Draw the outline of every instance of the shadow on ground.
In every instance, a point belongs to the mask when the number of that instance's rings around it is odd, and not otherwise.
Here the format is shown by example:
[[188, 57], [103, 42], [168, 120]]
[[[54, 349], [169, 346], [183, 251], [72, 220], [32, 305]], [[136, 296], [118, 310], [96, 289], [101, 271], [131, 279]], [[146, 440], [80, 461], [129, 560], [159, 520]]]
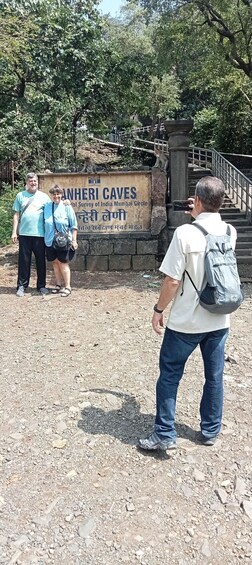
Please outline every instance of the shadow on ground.
[[[144, 437], [152, 431], [154, 422], [154, 415], [140, 412], [140, 405], [134, 396], [129, 394], [108, 389], [96, 388], [98, 389], [90, 389], [86, 391], [92, 393], [104, 395], [110, 394], [122, 400], [121, 408], [113, 409], [108, 411], [96, 406], [88, 406], [83, 409], [81, 413], [81, 418], [78, 423], [78, 426], [83, 432], [94, 435], [108, 435], [117, 439], [126, 444], [135, 445], [139, 437]], [[196, 438], [197, 432], [185, 424], [178, 423], [176, 426], [178, 437], [183, 438], [195, 443], [199, 443]]]

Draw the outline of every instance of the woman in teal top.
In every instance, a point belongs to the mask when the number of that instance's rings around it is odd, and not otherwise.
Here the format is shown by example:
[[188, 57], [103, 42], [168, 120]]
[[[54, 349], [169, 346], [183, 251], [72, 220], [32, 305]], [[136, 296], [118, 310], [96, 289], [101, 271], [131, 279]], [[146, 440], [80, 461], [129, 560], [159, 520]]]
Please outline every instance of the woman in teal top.
[[[73, 209], [71, 205], [64, 205], [62, 201], [63, 189], [55, 184], [49, 191], [53, 201], [46, 204], [44, 210], [45, 241], [46, 251], [46, 256], [48, 261], [52, 261], [56, 282], [55, 288], [51, 289], [54, 294], [59, 293], [63, 297], [68, 297], [71, 293], [71, 281], [70, 262], [73, 258], [76, 250], [78, 246], [77, 241], [77, 220]], [[68, 232], [71, 244], [67, 250], [57, 249], [53, 248], [53, 243], [55, 232], [55, 225], [58, 232]]]

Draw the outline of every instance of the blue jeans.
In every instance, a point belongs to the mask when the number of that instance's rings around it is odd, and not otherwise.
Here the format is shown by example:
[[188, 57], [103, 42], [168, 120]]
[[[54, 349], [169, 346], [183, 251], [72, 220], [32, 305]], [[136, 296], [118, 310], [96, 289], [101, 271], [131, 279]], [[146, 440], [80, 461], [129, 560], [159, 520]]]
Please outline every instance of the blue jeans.
[[220, 432], [222, 416], [223, 402], [223, 382], [224, 360], [224, 352], [226, 340], [229, 332], [229, 328], [204, 333], [190, 334], [179, 332], [166, 328], [160, 353], [160, 375], [156, 387], [156, 408], [155, 431], [159, 437], [171, 440], [176, 440], [176, 435], [175, 424], [176, 400], [179, 383], [182, 377], [185, 364], [188, 358], [199, 344], [204, 364], [205, 381], [200, 405], [201, 429], [202, 434], [207, 438], [211, 438], [215, 436]]

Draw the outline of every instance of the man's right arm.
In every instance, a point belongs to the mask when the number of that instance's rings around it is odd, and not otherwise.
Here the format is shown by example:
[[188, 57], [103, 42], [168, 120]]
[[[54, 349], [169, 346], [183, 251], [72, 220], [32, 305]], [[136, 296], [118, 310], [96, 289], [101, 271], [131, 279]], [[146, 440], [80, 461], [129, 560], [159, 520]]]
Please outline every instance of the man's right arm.
[[17, 242], [18, 237], [17, 232], [19, 220], [19, 212], [14, 212], [13, 221], [12, 238], [12, 242], [15, 243]]

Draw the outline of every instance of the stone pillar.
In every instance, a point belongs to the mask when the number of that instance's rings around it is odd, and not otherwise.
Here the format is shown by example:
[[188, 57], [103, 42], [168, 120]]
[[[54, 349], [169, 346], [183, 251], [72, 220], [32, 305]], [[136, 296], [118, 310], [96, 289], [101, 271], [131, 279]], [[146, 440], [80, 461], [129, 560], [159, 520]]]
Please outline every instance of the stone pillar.
[[174, 231], [180, 224], [191, 222], [191, 217], [186, 215], [184, 212], [173, 212], [172, 203], [175, 200], [184, 200], [188, 198], [188, 152], [190, 140], [189, 135], [193, 127], [193, 120], [172, 120], [164, 122], [166, 131], [168, 135], [169, 157], [169, 192], [168, 215], [168, 222], [169, 240], [171, 240]]
[[167, 175], [162, 171], [158, 168], [152, 167], [152, 181], [151, 204], [151, 236], [158, 236], [167, 223], [167, 212], [166, 208], [167, 198]]

